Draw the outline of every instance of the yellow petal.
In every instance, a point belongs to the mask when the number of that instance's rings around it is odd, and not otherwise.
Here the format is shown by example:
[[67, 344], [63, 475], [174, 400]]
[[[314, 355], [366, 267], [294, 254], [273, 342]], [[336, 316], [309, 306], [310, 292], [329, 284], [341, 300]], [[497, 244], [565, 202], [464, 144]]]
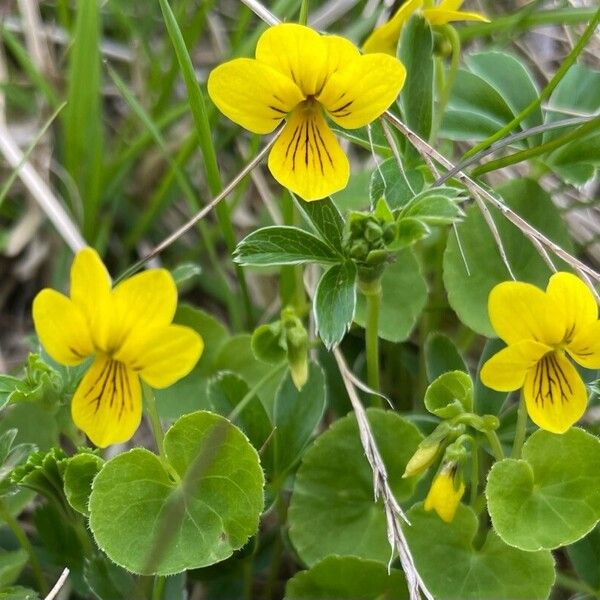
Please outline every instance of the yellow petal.
[[360, 56], [335, 73], [331, 75], [317, 100], [324, 106], [332, 120], [343, 128], [354, 129], [367, 125], [381, 115], [396, 99], [405, 81], [406, 71], [402, 63], [393, 57], [380, 53]]
[[298, 85], [304, 96], [315, 95], [321, 90], [328, 74], [328, 58], [327, 45], [322, 36], [310, 28], [299, 24], [285, 23], [268, 28], [259, 38], [256, 49], [256, 59], [261, 62], [272, 67]]
[[73, 421], [90, 439], [97, 446], [102, 447], [126, 441], [131, 438], [139, 426], [141, 418], [141, 390], [138, 376], [119, 362], [102, 355], [97, 357], [81, 381], [73, 397], [71, 409]]
[[327, 52], [327, 73], [330, 75], [351, 61], [360, 56], [358, 48], [351, 42], [345, 38], [334, 35], [326, 35], [321, 38], [325, 44]]
[[579, 330], [567, 346], [567, 350], [574, 360], [584, 367], [591, 369], [600, 369], [600, 320], [595, 322]]
[[406, 0], [400, 7], [389, 21], [374, 29], [363, 45], [363, 51], [366, 53], [377, 53], [381, 52], [395, 56], [402, 27], [408, 20], [412, 14], [422, 6], [424, 0]]
[[72, 300], [82, 311], [88, 323], [94, 344], [102, 349], [106, 344], [112, 318], [110, 301], [111, 287], [111, 277], [96, 251], [91, 248], [85, 248], [77, 253], [71, 266], [70, 281], [70, 296]]
[[166, 388], [189, 373], [200, 358], [204, 345], [202, 338], [191, 328], [179, 325], [170, 325], [166, 327], [152, 330], [148, 329], [142, 329], [132, 334], [114, 358], [126, 364], [128, 368], [139, 373], [143, 380], [154, 388]]
[[450, 523], [454, 518], [457, 509], [465, 490], [465, 485], [461, 482], [456, 488], [452, 474], [448, 469], [443, 469], [434, 479], [425, 500], [424, 507], [425, 511], [429, 511], [434, 510], [443, 521]]
[[497, 335], [509, 345], [522, 340], [530, 339], [550, 345], [559, 343], [562, 338], [562, 329], [556, 318], [553, 304], [543, 291], [533, 285], [527, 283], [510, 281], [498, 284], [491, 291], [488, 300], [488, 310], [491, 323]]
[[533, 422], [541, 428], [554, 433], [563, 433], [583, 416], [587, 403], [587, 392], [584, 384], [572, 363], [560, 352], [553, 352], [543, 357], [533, 369], [527, 374], [523, 390], [528, 413]]
[[234, 122], [255, 133], [264, 134], [273, 131], [279, 123], [304, 97], [297, 85], [287, 76], [283, 75], [272, 67], [253, 59], [241, 58], [225, 63], [217, 67], [210, 73], [207, 86], [209, 95], [221, 112]]
[[93, 352], [93, 346], [87, 321], [81, 309], [68, 298], [52, 289], [45, 289], [38, 293], [33, 302], [33, 318], [35, 329], [41, 343], [50, 356], [59, 363], [66, 365], [74, 365], [80, 363]]
[[164, 269], [152, 269], [135, 275], [119, 284], [114, 289], [112, 299], [112, 329], [109, 338], [107, 352], [116, 352], [125, 342], [130, 335], [139, 335], [140, 331], [165, 327], [170, 324], [175, 313], [177, 302], [177, 292], [174, 280], [169, 272]]
[[273, 176], [279, 183], [307, 201], [320, 199], [346, 187], [349, 175], [349, 162], [332, 132], [327, 125], [320, 110], [314, 106], [297, 108], [290, 117], [282, 133], [276, 142], [269, 156], [268, 165]]
[[441, 25], [457, 21], [468, 21], [491, 22], [486, 16], [476, 12], [455, 11], [443, 9], [439, 7], [438, 8], [426, 9], [422, 12], [425, 18], [432, 26]]
[[523, 341], [512, 344], [503, 349], [490, 358], [482, 367], [480, 377], [485, 386], [498, 391], [512, 391], [522, 387], [527, 373], [533, 368], [544, 355], [552, 351], [551, 347], [532, 340], [523, 340]]
[[563, 329], [562, 341], [568, 344], [578, 332], [597, 321], [598, 317], [598, 306], [592, 293], [585, 283], [578, 277], [569, 273], [562, 272], [552, 275], [549, 281], [546, 292], [554, 304], [556, 313], [555, 318], [560, 321]]

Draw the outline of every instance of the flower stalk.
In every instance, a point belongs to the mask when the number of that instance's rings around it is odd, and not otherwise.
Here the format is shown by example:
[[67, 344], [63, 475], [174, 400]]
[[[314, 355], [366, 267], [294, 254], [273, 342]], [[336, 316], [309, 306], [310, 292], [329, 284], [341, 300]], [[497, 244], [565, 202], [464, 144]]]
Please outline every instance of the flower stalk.
[[[359, 278], [358, 286], [360, 291], [366, 298], [367, 310], [367, 314], [365, 338], [365, 342], [367, 369], [367, 382], [369, 387], [376, 392], [380, 392], [379, 355], [379, 344], [378, 333], [379, 315], [382, 295], [381, 278], [379, 277], [375, 279], [368, 281]], [[381, 405], [381, 399], [378, 395], [372, 394], [372, 404], [379, 406]]]

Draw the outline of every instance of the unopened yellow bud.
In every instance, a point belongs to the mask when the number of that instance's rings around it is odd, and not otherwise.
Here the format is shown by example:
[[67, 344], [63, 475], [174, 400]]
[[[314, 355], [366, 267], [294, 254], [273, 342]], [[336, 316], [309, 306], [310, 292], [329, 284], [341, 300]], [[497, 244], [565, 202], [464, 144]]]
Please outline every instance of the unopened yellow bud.
[[462, 480], [457, 482], [457, 467], [456, 463], [447, 463], [435, 477], [425, 500], [424, 507], [426, 511], [434, 510], [443, 521], [449, 523], [453, 520], [459, 504], [465, 490], [465, 486]]
[[[411, 458], [406, 466], [403, 478], [411, 477], [420, 474], [433, 464], [436, 458], [440, 445], [439, 441], [434, 443], [420, 444], [416, 451]], [[425, 440], [426, 443], [429, 440]]]

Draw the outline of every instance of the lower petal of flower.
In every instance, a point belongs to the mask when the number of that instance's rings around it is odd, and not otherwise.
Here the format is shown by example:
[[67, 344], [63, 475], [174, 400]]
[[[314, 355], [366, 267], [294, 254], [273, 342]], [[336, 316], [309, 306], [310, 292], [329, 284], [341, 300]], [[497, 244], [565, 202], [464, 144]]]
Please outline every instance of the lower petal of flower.
[[138, 375], [129, 369], [122, 363], [100, 354], [96, 359], [79, 384], [72, 401], [71, 411], [73, 420], [77, 427], [83, 430], [96, 446], [102, 447], [126, 441], [132, 437], [140, 424], [142, 411], [141, 388]]
[[534, 367], [543, 356], [552, 351], [552, 348], [541, 343], [531, 340], [525, 340], [508, 346], [497, 353], [484, 363], [480, 375], [482, 382], [489, 388], [499, 391], [512, 391], [522, 387], [526, 376], [530, 369]]
[[444, 470], [435, 477], [433, 481], [424, 503], [424, 510], [429, 511], [434, 510], [443, 521], [450, 523], [454, 518], [457, 509], [465, 490], [465, 485], [461, 482], [456, 488], [452, 474], [448, 471]]
[[293, 111], [282, 133], [277, 140], [269, 155], [268, 166], [273, 176], [279, 183], [307, 201], [321, 199], [344, 188], [349, 178], [349, 163], [347, 158], [326, 122], [317, 103], [305, 103]]
[[573, 365], [562, 352], [557, 351], [545, 355], [528, 373], [525, 379], [523, 391], [528, 413], [533, 422], [541, 428], [554, 433], [563, 433], [582, 417], [585, 411], [587, 403], [587, 390], [581, 378]]

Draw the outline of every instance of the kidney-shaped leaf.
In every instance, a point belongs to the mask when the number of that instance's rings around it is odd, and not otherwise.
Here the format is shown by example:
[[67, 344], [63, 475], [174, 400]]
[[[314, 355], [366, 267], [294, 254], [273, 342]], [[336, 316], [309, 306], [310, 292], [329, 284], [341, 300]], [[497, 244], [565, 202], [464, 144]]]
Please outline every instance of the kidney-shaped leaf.
[[164, 443], [166, 457], [164, 461], [146, 449], [137, 448], [119, 455], [106, 463], [94, 480], [89, 502], [90, 526], [99, 547], [116, 563], [135, 573], [168, 575], [213, 564], [227, 558], [256, 532], [263, 503], [263, 488], [264, 480], [257, 453], [243, 433], [223, 417], [203, 411], [181, 417], [166, 433]]
[[550, 549], [574, 542], [582, 537], [593, 528], [600, 518], [600, 441], [594, 436], [578, 428], [574, 428], [561, 435], [538, 430], [527, 441], [523, 448], [522, 460], [507, 459], [495, 464], [488, 477], [486, 492], [489, 510], [494, 528], [506, 543], [521, 549], [531, 551], [543, 548]]

